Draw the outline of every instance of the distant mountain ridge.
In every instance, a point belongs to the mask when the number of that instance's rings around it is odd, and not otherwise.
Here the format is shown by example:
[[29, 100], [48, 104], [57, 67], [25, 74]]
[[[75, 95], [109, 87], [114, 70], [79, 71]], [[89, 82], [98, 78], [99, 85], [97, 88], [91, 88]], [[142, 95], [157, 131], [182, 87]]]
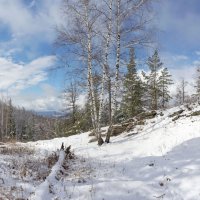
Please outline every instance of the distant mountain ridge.
[[36, 114], [46, 117], [61, 117], [66, 116], [66, 113], [59, 111], [37, 111]]

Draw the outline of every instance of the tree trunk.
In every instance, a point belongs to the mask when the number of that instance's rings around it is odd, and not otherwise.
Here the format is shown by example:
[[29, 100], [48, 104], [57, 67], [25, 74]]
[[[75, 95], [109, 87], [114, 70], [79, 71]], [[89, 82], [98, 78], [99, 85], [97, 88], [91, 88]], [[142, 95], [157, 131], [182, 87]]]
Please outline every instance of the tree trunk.
[[[99, 125], [97, 110], [96, 105], [97, 105], [96, 102], [94, 88], [93, 76], [92, 71], [92, 45], [91, 36], [88, 20], [87, 18], [88, 36], [88, 42], [87, 46], [88, 58], [88, 90], [90, 94], [91, 100], [90, 98], [91, 104], [91, 112], [92, 116], [93, 126], [96, 136], [99, 139], [97, 140], [101, 140], [100, 144], [102, 141], [101, 134], [102, 133], [98, 130], [100, 126]], [[85, 16], [87, 17], [87, 15]]]
[[103, 66], [103, 73], [102, 82], [101, 89], [100, 102], [99, 109], [98, 120], [98, 124], [99, 128], [98, 126], [98, 131], [100, 131], [101, 126], [100, 128], [102, 114], [104, 101], [105, 86], [106, 72], [104, 64]]
[[117, 109], [117, 94], [119, 86], [119, 74], [120, 58], [120, 45], [121, 41], [120, 26], [120, 6], [121, 0], [117, 0], [117, 43], [116, 60], [116, 65], [115, 80], [114, 97], [114, 107], [113, 116], [116, 113]]
[[[106, 72], [107, 76], [108, 90], [109, 102], [107, 103], [109, 103], [108, 107], [109, 117], [109, 127], [112, 127], [112, 97], [111, 85], [110, 68], [108, 62], [108, 53], [110, 45], [111, 34], [112, 28], [112, 8], [113, 0], [110, 0], [109, 7], [110, 12], [109, 13], [109, 17], [108, 32], [106, 44], [105, 59], [105, 63], [107, 74]], [[108, 143], [109, 143], [110, 138], [110, 134], [108, 132], [106, 135], [106, 138], [105, 142]]]
[[112, 125], [108, 127], [110, 128], [108, 128], [105, 141], [106, 143], [110, 143], [110, 139], [112, 130], [112, 126]]
[[[111, 85], [110, 80], [110, 70], [108, 62], [108, 58], [110, 43], [111, 36], [112, 22], [112, 6], [113, 0], [110, 0], [109, 5], [109, 13], [108, 30], [106, 38], [105, 59], [104, 57], [103, 70], [102, 87], [101, 97], [100, 101], [99, 118], [99, 125], [101, 121], [101, 120], [103, 104], [104, 97], [105, 85], [105, 80], [107, 80]], [[109, 97], [111, 94], [111, 88], [110, 86], [108, 90], [109, 92]], [[111, 103], [111, 101], [109, 101], [109, 108], [112, 106]], [[111, 110], [109, 109], [109, 117], [111, 114]], [[111, 120], [110, 116], [109, 119], [109, 125], [111, 121]]]

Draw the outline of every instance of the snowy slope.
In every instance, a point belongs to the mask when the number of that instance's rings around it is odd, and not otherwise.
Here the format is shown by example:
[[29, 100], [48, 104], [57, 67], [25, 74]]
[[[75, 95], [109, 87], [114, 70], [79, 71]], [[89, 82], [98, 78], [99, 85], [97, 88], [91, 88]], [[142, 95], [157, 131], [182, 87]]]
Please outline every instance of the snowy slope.
[[[67, 146], [71, 145], [77, 159], [69, 161], [68, 168], [59, 180], [51, 181], [51, 188], [45, 187], [45, 195], [51, 199], [98, 200], [149, 200], [153, 199], [180, 200], [196, 200], [200, 199], [200, 164], [200, 116], [189, 116], [195, 111], [200, 111], [200, 106], [194, 105], [191, 111], [185, 107], [181, 107], [184, 111], [182, 117], [175, 121], [171, 120], [175, 117], [168, 117], [181, 108], [174, 108], [164, 111], [162, 116], [159, 115], [153, 119], [147, 120], [143, 126], [138, 126], [131, 132], [122, 134], [116, 137], [111, 137], [111, 144], [105, 144], [100, 147], [95, 143], [88, 143], [88, 133], [86, 133], [66, 138], [57, 138], [52, 140], [32, 142], [25, 145], [36, 149], [36, 154], [44, 157], [60, 148], [62, 141]], [[32, 194], [28, 199], [43, 199], [38, 195], [49, 179], [47, 177], [46, 181], [42, 182], [36, 186], [32, 185]], [[57, 171], [63, 167], [57, 163], [56, 165]], [[130, 135], [138, 131], [137, 135]], [[50, 175], [55, 173], [55, 169]]]

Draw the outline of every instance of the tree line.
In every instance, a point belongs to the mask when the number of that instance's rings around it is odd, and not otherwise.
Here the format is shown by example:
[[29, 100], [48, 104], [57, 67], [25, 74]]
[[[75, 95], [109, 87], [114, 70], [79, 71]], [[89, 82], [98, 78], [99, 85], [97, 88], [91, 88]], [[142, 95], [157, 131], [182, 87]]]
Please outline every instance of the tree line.
[[33, 141], [43, 139], [48, 139], [53, 138], [59, 136], [58, 128], [58, 119], [51, 117], [45, 117], [37, 114], [36, 112], [32, 111], [28, 111], [23, 108], [13, 106], [12, 101], [11, 99], [3, 99], [1, 100], [0, 101], [0, 140], [3, 141]]

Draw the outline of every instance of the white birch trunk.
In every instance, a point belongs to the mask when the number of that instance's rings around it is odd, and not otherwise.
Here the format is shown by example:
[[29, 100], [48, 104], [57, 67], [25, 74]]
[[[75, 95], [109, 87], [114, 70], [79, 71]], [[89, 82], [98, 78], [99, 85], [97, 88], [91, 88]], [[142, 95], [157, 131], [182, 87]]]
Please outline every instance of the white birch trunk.
[[94, 88], [92, 72], [92, 64], [91, 47], [91, 39], [89, 35], [88, 38], [88, 88], [90, 99], [89, 98], [90, 104], [90, 106], [92, 117], [94, 129], [98, 128], [97, 127], [97, 111], [95, 103], [95, 99]]
[[90, 106], [92, 118], [94, 131], [95, 131], [97, 138], [99, 138], [98, 131], [98, 126], [99, 128], [98, 121], [98, 116], [97, 112], [95, 96], [94, 87], [93, 79], [92, 66], [92, 42], [90, 29], [88, 15], [88, 8], [86, 4], [86, 23], [88, 31], [87, 38], [87, 55], [88, 73], [88, 89], [90, 96]]
[[120, 49], [121, 51], [120, 46], [121, 42], [120, 25], [120, 8], [121, 0], [117, 0], [117, 43], [116, 60], [116, 64], [115, 79], [114, 96], [114, 106], [113, 115], [114, 115], [117, 109], [117, 94], [119, 87], [119, 75], [120, 59]]
[[[112, 6], [113, 0], [110, 0], [109, 3], [109, 13], [108, 30], [106, 38], [106, 42], [105, 55], [103, 66], [103, 73], [102, 82], [101, 93], [100, 102], [99, 113], [98, 122], [99, 128], [98, 128], [100, 131], [100, 126], [102, 114], [103, 107], [104, 101], [105, 85], [105, 81], [109, 79], [110, 81], [110, 73], [109, 69], [108, 58], [110, 43], [111, 37], [112, 21]], [[110, 90], [109, 92], [111, 92]]]

